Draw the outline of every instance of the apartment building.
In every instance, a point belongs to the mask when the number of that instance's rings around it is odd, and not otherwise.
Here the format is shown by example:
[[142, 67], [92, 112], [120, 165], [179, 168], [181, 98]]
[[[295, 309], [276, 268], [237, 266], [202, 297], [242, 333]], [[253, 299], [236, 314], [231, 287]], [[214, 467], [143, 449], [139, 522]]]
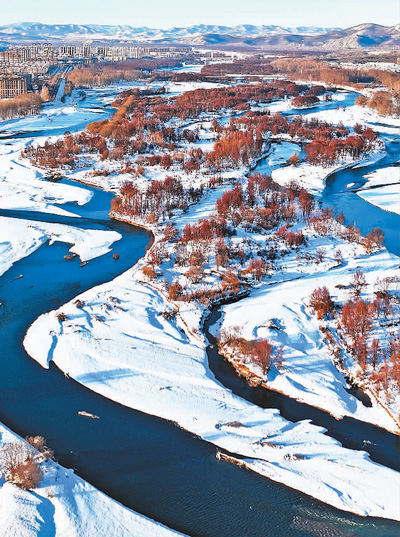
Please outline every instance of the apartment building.
[[0, 99], [10, 99], [27, 92], [27, 78], [22, 76], [0, 76]]

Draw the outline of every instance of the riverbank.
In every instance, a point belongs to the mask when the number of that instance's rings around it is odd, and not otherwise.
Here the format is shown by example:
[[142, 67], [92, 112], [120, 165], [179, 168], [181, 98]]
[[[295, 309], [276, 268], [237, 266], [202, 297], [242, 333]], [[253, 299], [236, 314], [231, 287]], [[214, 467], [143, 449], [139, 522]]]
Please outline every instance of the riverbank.
[[[276, 411], [260, 409], [233, 395], [219, 384], [209, 369], [203, 339], [198, 327], [203, 310], [192, 304], [170, 302], [157, 284], [144, 284], [141, 270], [151, 255], [151, 250], [138, 265], [115, 280], [79, 296], [79, 308], [72, 302], [62, 307], [67, 320], [60, 325], [54, 312], [40, 317], [29, 330], [25, 340], [26, 349], [43, 367], [48, 367], [49, 349], [52, 345], [52, 359], [66, 373], [96, 392], [133, 408], [168, 419], [222, 448], [250, 459], [263, 460], [254, 465], [270, 478], [287, 484], [343, 509], [360, 514], [377, 514], [398, 519], [397, 507], [381, 509], [375, 505], [376, 486], [385, 494], [390, 488], [392, 500], [396, 496], [398, 474], [373, 463], [363, 453], [344, 449], [337, 442], [323, 434], [323, 430], [306, 422], [294, 424], [282, 419]], [[230, 187], [226, 184], [206, 193], [200, 202], [190, 207], [185, 214], [174, 217], [179, 229], [209, 214], [218, 198]], [[172, 281], [174, 273], [165, 251], [166, 261], [162, 263], [163, 278]], [[347, 479], [349, 456], [354, 469], [354, 479], [349, 491]], [[336, 482], [335, 489], [342, 492], [337, 495], [332, 493], [331, 480]], [[332, 265], [327, 252], [326, 270]], [[355, 253], [353, 245], [348, 252], [349, 259]], [[162, 239], [159, 235], [152, 249], [157, 247]], [[383, 478], [381, 485], [375, 481], [378, 474]], [[350, 396], [346, 394], [347, 400], [360, 407]], [[367, 490], [375, 491], [369, 500]], [[317, 275], [314, 268], [310, 281]], [[386, 481], [386, 474], [395, 487]]]
[[356, 160], [349, 159], [330, 166], [314, 165], [304, 162], [301, 163], [296, 166], [286, 166], [272, 171], [272, 178], [280, 185], [288, 186], [291, 181], [295, 181], [308, 191], [319, 197], [326, 186], [326, 182], [331, 175], [345, 169], [355, 167], [355, 168], [366, 167], [376, 163], [385, 157], [385, 151], [377, 149], [373, 152], [362, 159]]
[[366, 201], [378, 207], [383, 210], [395, 213], [400, 215], [400, 168], [397, 166], [392, 166], [390, 167], [382, 168], [365, 176], [368, 181], [361, 187], [356, 189], [357, 195]]
[[[188, 303], [181, 304], [178, 316], [174, 318], [175, 304], [169, 302], [159, 290], [142, 283], [143, 277], [138, 266], [112, 282], [81, 295], [82, 307], [71, 303], [61, 308], [67, 320], [59, 322], [54, 312], [39, 318], [28, 334], [26, 344], [43, 365], [47, 366], [50, 356], [65, 372], [93, 390], [135, 408], [176, 421], [179, 425], [220, 446], [255, 460], [261, 457], [263, 474], [348, 511], [391, 518], [398, 517], [395, 511], [396, 491], [390, 483], [396, 484], [397, 474], [368, 460], [364, 454], [343, 449], [338, 443], [325, 435], [321, 429], [304, 422], [293, 424], [281, 418], [275, 410], [263, 411], [233, 396], [218, 383], [208, 368], [201, 336], [198, 329], [201, 310]], [[211, 213], [216, 199], [231, 186], [227, 183], [217, 188], [206, 192], [201, 203], [193, 206], [184, 215], [178, 214], [173, 219], [181, 231], [186, 223], [194, 223]], [[376, 472], [380, 475], [377, 486], [380, 493], [390, 496], [388, 507], [375, 506]], [[167, 257], [159, 275], [171, 283], [175, 274]], [[347, 484], [349, 460], [355, 467], [355, 482], [351, 485]], [[206, 279], [212, 287], [218, 275], [209, 273]], [[38, 346], [43, 331], [43, 345]], [[332, 492], [332, 481], [338, 489]], [[332, 476], [339, 473], [339, 482]]]
[[[72, 469], [66, 469], [52, 460], [40, 464], [43, 474], [43, 478], [39, 486], [32, 491], [22, 490], [0, 478], [0, 537], [35, 537], [39, 535], [52, 535], [74, 537], [86, 537], [99, 534], [114, 537], [131, 537], [136, 534], [142, 537], [166, 537], [183, 535], [128, 509], [98, 490], [76, 475]], [[0, 423], [1, 447], [10, 443], [23, 442], [25, 441]]]
[[72, 226], [32, 221], [34, 220], [19, 219], [0, 216], [0, 276], [8, 270], [16, 262], [23, 258], [28, 256], [46, 242], [53, 243], [57, 241], [69, 243], [72, 245], [69, 251], [73, 255], [77, 255], [83, 263], [101, 256], [110, 251], [113, 244], [121, 239], [121, 235], [112, 231], [89, 229], [82, 229]]
[[[223, 316], [222, 322], [213, 328], [213, 333], [217, 335], [223, 330], [228, 331], [241, 326], [240, 336], [246, 339], [267, 338], [277, 346], [284, 345], [282, 363], [283, 375], [272, 369], [267, 375], [263, 375], [260, 368], [249, 357], [232, 354], [228, 345], [221, 350], [235, 367], [259, 383], [264, 383], [267, 387], [316, 407], [321, 408], [338, 418], [349, 416], [365, 421], [399, 434], [399, 400], [394, 389], [390, 401], [381, 396], [379, 404], [374, 394], [371, 406], [367, 407], [353, 396], [341, 371], [335, 365], [334, 349], [325, 341], [326, 336], [320, 328], [325, 324], [316, 317], [309, 305], [311, 295], [315, 288], [327, 286], [335, 303], [343, 303], [352, 298], [350, 280], [356, 270], [362, 270], [366, 276], [367, 286], [360, 297], [364, 299], [374, 297], [375, 281], [393, 278], [392, 289], [397, 286], [398, 258], [384, 250], [367, 256], [362, 249], [335, 241], [333, 245], [324, 244], [326, 269], [312, 275], [293, 272], [292, 278], [281, 283], [278, 278], [272, 278], [267, 284], [259, 285], [248, 298], [222, 308]], [[341, 250], [342, 260], [340, 264], [334, 264], [335, 248]], [[345, 366], [352, 369], [352, 375], [360, 373], [349, 358]], [[357, 381], [365, 386], [361, 378]]]

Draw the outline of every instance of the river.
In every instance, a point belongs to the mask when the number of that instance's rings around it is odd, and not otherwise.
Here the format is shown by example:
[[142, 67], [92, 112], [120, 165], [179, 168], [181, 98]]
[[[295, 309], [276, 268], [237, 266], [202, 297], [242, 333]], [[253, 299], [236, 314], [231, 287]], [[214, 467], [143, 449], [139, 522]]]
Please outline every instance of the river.
[[[114, 247], [121, 256], [117, 262], [110, 253], [98, 258], [81, 268], [79, 260], [67, 261], [63, 259], [70, 246], [62, 243], [46, 244], [27, 258], [18, 262], [0, 278], [0, 296], [3, 303], [0, 314], [0, 339], [3, 343], [0, 355], [0, 420], [21, 435], [43, 435], [54, 449], [61, 464], [76, 469], [77, 473], [111, 496], [129, 507], [194, 537], [313, 537], [317, 536], [398, 537], [400, 525], [390, 521], [370, 518], [366, 519], [339, 511], [296, 491], [251, 472], [215, 458], [216, 447], [176, 427], [173, 423], [121, 406], [89, 390], [65, 376], [52, 364], [49, 370], [44, 370], [24, 352], [22, 341], [28, 327], [41, 313], [55, 309], [85, 290], [115, 277], [131, 266], [143, 255], [150, 238], [146, 231], [118, 222], [111, 222], [107, 216], [111, 195], [91, 188], [95, 195], [86, 206], [73, 208], [84, 218], [78, 219], [42, 214], [0, 211], [5, 214], [86, 227], [117, 230], [123, 237]], [[81, 409], [100, 416], [100, 420], [89, 420], [76, 414]]]

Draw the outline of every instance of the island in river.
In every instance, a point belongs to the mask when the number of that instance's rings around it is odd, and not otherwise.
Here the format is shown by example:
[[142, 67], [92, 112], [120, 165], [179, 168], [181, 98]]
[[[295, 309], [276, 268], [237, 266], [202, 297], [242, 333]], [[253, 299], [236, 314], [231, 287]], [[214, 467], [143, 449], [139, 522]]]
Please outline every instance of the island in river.
[[[389, 406], [372, 397], [368, 408], [350, 392], [343, 371], [338, 370], [324, 342], [317, 319], [308, 306], [308, 298], [316, 286], [327, 286], [337, 303], [346, 301], [348, 291], [337, 286], [349, 286], [353, 274], [361, 268], [367, 277], [361, 296], [367, 299], [374, 291], [375, 281], [390, 278], [387, 291], [396, 292], [397, 256], [374, 244], [368, 254], [362, 241], [346, 240], [339, 224], [329, 217], [330, 232], [323, 234], [312, 228], [296, 206], [296, 222], [290, 227], [293, 233], [304, 238], [297, 248], [288, 248], [287, 233], [276, 224], [268, 233], [256, 228], [245, 228], [235, 215], [236, 229], [228, 238], [198, 252], [193, 244], [165, 240], [165, 228], [175, 229], [180, 237], [217, 212], [218, 201], [240, 181], [241, 190], [248, 192], [249, 165], [219, 171], [216, 183], [200, 169], [182, 171], [177, 162], [167, 169], [156, 163], [134, 182], [140, 187], [178, 174], [185, 190], [198, 189], [198, 196], [183, 211], [177, 206], [158, 226], [149, 219], [117, 213], [117, 217], [151, 227], [157, 239], [144, 258], [133, 267], [130, 250], [117, 239], [125, 233], [119, 228], [104, 230], [101, 222], [95, 221], [89, 235], [91, 202], [87, 186], [71, 191], [71, 184], [45, 182], [42, 171], [20, 156], [21, 146], [32, 143], [30, 136], [2, 144], [4, 173], [4, 207], [15, 214], [1, 213], [6, 231], [4, 271], [14, 264], [49, 240], [71, 242], [82, 260], [63, 261], [68, 272], [94, 270], [111, 245], [121, 258], [115, 261], [109, 253], [106, 270], [108, 283], [92, 282], [82, 294], [80, 288], [38, 318], [29, 329], [23, 343], [29, 354], [45, 368], [52, 361], [67, 375], [101, 395], [130, 407], [171, 421], [230, 454], [251, 469], [340, 509], [359, 514], [398, 520], [398, 468], [372, 462], [365, 451], [347, 449], [304, 415], [302, 421], [290, 422], [274, 409], [263, 409], [230, 392], [215, 377], [208, 364], [202, 323], [211, 303], [200, 299], [225, 283], [229, 293], [244, 286], [231, 278], [232, 267], [222, 257], [244, 250], [243, 270], [251, 268], [251, 260], [263, 259], [259, 249], [279, 232], [286, 234], [275, 254], [275, 266], [264, 268], [259, 279], [254, 262], [247, 281], [248, 297], [224, 308], [223, 322], [214, 332], [240, 327], [239, 337], [247, 341], [267, 339], [284, 350], [280, 366], [271, 368], [264, 379], [261, 365], [247, 363], [248, 369], [267, 385], [340, 418], [347, 416], [397, 432], [396, 399]], [[283, 168], [293, 153], [299, 152], [301, 141], [284, 138], [272, 141], [263, 140], [258, 171], [284, 186], [295, 178], [302, 187], [302, 176], [312, 180], [314, 193], [323, 189], [324, 177], [344, 163], [329, 167], [304, 164]], [[228, 118], [232, 111], [224, 109], [219, 113], [204, 113], [195, 121], [174, 124], [176, 131], [187, 131], [182, 147], [194, 159], [214, 151], [218, 143], [214, 120]], [[103, 166], [89, 156], [86, 168], [63, 171], [69, 178], [115, 191], [132, 179], [132, 171], [113, 172], [108, 161]], [[66, 118], [74, 117], [78, 125], [82, 110], [50, 104], [44, 116], [35, 119], [41, 135], [51, 119], [55, 136]], [[190, 301], [171, 295], [171, 287], [178, 282], [189, 294], [203, 286], [203, 296]], [[203, 262], [176, 263], [179, 250], [205, 257]], [[28, 218], [27, 211], [60, 215], [45, 224]], [[193, 86], [175, 84], [170, 90], [171, 94], [193, 90]], [[365, 162], [371, 162], [384, 155], [382, 144]], [[98, 416], [102, 422], [102, 413], [86, 407], [75, 410]], [[165, 518], [157, 518], [178, 529], [191, 530]], [[23, 119], [6, 128], [23, 130]], [[91, 237], [85, 249], [78, 244], [85, 237]], [[200, 277], [193, 271], [187, 275], [191, 267], [201, 267]], [[39, 146], [46, 140], [37, 136], [33, 142]], [[85, 224], [85, 233], [80, 236], [76, 229]], [[87, 267], [79, 267], [80, 261], [90, 260]], [[11, 174], [19, 173], [18, 187]], [[395, 442], [394, 435], [387, 434], [388, 442]], [[368, 449], [368, 437], [360, 448]], [[196, 84], [211, 89], [210, 83]], [[100, 93], [92, 90], [93, 100]]]

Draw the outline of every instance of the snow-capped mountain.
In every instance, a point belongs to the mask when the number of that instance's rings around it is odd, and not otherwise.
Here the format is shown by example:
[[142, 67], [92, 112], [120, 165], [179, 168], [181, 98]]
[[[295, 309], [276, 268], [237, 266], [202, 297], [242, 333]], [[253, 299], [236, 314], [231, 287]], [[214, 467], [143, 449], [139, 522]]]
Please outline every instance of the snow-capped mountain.
[[258, 37], [284, 34], [288, 35], [293, 34], [315, 35], [325, 33], [334, 29], [319, 27], [303, 27], [293, 28], [281, 26], [265, 25], [241, 25], [234, 27], [202, 24], [185, 28], [175, 27], [167, 30], [144, 27], [136, 27], [125, 25], [79, 25], [75, 24], [59, 25], [50, 25], [38, 23], [24, 22], [0, 27], [0, 41], [11, 43], [20, 43], [36, 41], [71, 41], [94, 40], [147, 41], [189, 41], [191, 37], [197, 37], [207, 35], [215, 35], [237, 37]]
[[373, 47], [388, 47], [392, 48], [400, 46], [400, 24], [389, 27], [370, 23], [372, 24], [361, 24], [344, 30], [328, 32], [324, 37], [328, 39], [325, 44], [325, 48], [332, 48], [336, 49], [340, 48], [344, 48]]
[[176, 27], [168, 29], [161, 29], [123, 25], [80, 25], [74, 24], [58, 25], [24, 22], [0, 27], [0, 45], [32, 43], [38, 41], [52, 42], [56, 45], [62, 43], [102, 42], [117, 43], [161, 43], [212, 46], [236, 46], [263, 49], [316, 49], [341, 50], [374, 47], [394, 49], [400, 45], [400, 24], [389, 27], [376, 24], [362, 24], [346, 29], [302, 26], [294, 28], [282, 26], [264, 25], [241, 25], [233, 27], [202, 24], [184, 28]]

